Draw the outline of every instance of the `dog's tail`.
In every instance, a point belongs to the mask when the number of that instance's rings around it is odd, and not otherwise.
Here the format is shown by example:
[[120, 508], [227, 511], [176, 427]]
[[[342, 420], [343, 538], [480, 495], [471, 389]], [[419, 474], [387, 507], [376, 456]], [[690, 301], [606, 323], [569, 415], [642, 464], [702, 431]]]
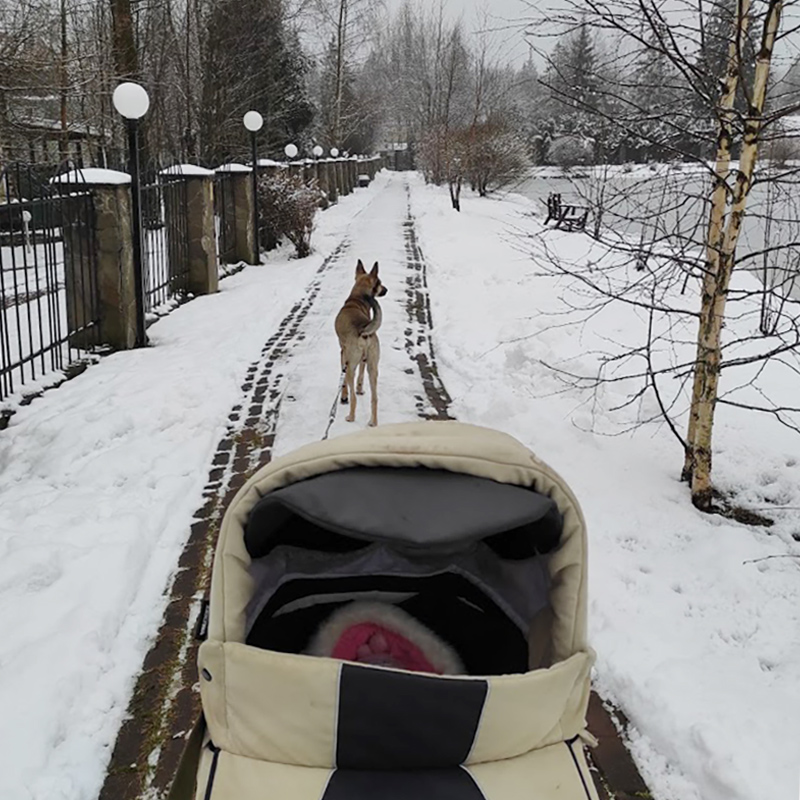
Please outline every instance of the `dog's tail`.
[[376, 298], [370, 298], [368, 301], [373, 311], [373, 315], [372, 319], [361, 332], [361, 337], [366, 337], [375, 334], [381, 326], [382, 322], [382, 309]]

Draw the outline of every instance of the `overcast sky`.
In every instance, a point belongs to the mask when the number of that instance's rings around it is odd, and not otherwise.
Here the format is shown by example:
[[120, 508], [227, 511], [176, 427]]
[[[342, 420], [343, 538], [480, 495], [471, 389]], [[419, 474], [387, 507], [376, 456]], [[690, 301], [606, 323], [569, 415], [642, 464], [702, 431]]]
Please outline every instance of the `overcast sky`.
[[[462, 16], [466, 31], [471, 31], [477, 29], [480, 12], [484, 9], [488, 10], [492, 27], [497, 29], [498, 44], [501, 48], [501, 57], [518, 65], [528, 59], [528, 48], [521, 33], [521, 29], [517, 27], [530, 13], [523, 0], [445, 0], [446, 12], [452, 21]], [[392, 12], [402, 6], [405, 0], [385, 0], [387, 7]], [[437, 6], [436, 0], [429, 0], [424, 4], [432, 10]]]
[[[565, 8], [574, 4], [560, 0], [484, 0], [444, 0], [446, 12], [451, 20], [462, 18], [467, 32], [476, 30], [482, 9], [488, 10], [492, 26], [496, 30], [498, 59], [518, 66], [526, 61], [531, 54], [522, 32], [524, 21], [533, 17], [537, 10], [540, 15], [547, 16], [547, 10], [560, 7]], [[781, 74], [800, 54], [800, 31], [781, 41], [776, 50], [774, 68]], [[784, 4], [784, 31], [794, 26], [800, 26], [800, 2], [793, 0]], [[402, 6], [405, 0], [384, 0], [389, 11], [393, 12]], [[438, 0], [417, 0], [418, 5], [432, 10], [438, 6]], [[536, 44], [539, 49], [550, 50], [551, 41], [540, 37]], [[544, 60], [533, 52], [533, 61], [540, 70], [544, 67]], [[687, 0], [674, 3], [676, 8], [684, 8]], [[667, 8], [672, 4], [668, 0]]]

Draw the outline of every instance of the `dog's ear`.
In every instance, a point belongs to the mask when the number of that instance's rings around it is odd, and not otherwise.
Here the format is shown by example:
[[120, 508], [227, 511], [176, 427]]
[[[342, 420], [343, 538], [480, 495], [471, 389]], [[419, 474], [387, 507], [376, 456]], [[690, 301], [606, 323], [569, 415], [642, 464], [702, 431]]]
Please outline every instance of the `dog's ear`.
[[366, 271], [363, 264], [361, 260], [359, 259], [356, 269], [356, 276], [366, 274]]
[[370, 275], [373, 277], [378, 277], [379, 263], [376, 261], [371, 271], [370, 270]]

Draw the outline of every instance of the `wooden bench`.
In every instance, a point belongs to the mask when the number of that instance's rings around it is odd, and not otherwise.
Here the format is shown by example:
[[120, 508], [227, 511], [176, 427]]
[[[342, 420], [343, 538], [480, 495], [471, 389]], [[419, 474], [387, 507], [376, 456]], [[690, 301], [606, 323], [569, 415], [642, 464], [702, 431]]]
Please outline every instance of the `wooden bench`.
[[589, 211], [588, 207], [570, 204], [563, 204], [560, 193], [550, 193], [547, 200], [548, 215], [545, 221], [546, 226], [550, 221], [555, 220], [555, 227], [567, 231], [584, 230], [587, 221]]

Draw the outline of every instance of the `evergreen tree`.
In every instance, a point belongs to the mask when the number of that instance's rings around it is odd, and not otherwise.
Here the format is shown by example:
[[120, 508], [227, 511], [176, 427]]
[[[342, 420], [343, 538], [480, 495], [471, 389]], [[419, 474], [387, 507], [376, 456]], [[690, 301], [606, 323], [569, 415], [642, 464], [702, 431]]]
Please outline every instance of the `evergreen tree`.
[[309, 67], [296, 35], [286, 24], [281, 0], [220, 0], [210, 13], [206, 27], [203, 72], [203, 95], [201, 127], [202, 149], [206, 161], [214, 163], [250, 153], [241, 117], [251, 108], [263, 114], [265, 122], [260, 138], [270, 155], [279, 155], [287, 142], [304, 143], [304, 133], [313, 120], [314, 109], [307, 95], [306, 78]]
[[600, 98], [599, 83], [596, 66], [595, 49], [587, 24], [582, 24], [564, 40], [556, 43], [549, 65], [546, 81], [551, 91], [551, 98], [557, 103], [556, 110], [560, 132], [569, 135], [588, 135], [591, 128], [596, 125], [596, 119], [591, 118], [593, 109], [598, 108]]
[[553, 123], [549, 126], [552, 137], [570, 136], [593, 142], [594, 158], [605, 157], [619, 151], [622, 139], [620, 127], [614, 121], [619, 113], [619, 99], [608, 93], [605, 87], [612, 67], [601, 63], [597, 47], [588, 25], [584, 23], [556, 45], [549, 61], [544, 83], [550, 90], [550, 100], [547, 106]]
[[638, 156], [650, 159], [661, 160], [672, 158], [676, 150], [685, 150], [688, 145], [686, 131], [693, 127], [694, 111], [692, 103], [687, 101], [688, 87], [664, 51], [661, 43], [667, 34], [665, 30], [655, 29], [649, 38], [649, 42], [638, 56], [634, 84], [631, 90], [631, 127], [636, 134], [630, 140]]
[[[701, 125], [707, 125], [710, 131], [715, 130], [717, 109], [720, 97], [720, 79], [727, 73], [730, 43], [734, 39], [738, 26], [738, 0], [716, 0], [707, 16], [704, 28], [704, 34], [696, 63], [698, 92], [696, 109]], [[755, 65], [755, 47], [749, 34], [741, 57], [742, 67], [740, 71], [734, 107], [742, 116], [747, 113], [747, 97], [752, 94]]]

